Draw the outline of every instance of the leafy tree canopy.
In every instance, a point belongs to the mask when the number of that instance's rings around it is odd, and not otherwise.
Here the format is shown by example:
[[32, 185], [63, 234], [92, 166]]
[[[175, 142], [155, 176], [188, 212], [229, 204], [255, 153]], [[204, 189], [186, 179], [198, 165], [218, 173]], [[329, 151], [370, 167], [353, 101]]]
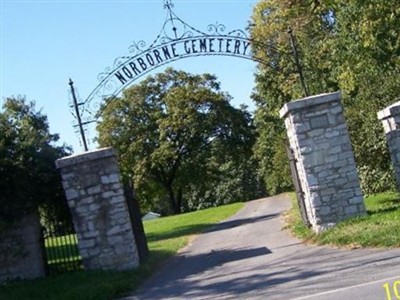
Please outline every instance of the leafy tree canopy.
[[[281, 167], [284, 162], [278, 163], [276, 155], [284, 151], [278, 141], [283, 131], [282, 121], [278, 117], [278, 111], [284, 103], [304, 96], [293, 57], [288, 31], [290, 29], [295, 37], [301, 63], [304, 71], [306, 83], [311, 93], [316, 94], [341, 90], [344, 96], [344, 102], [349, 128], [357, 163], [359, 167], [364, 191], [368, 193], [382, 191], [392, 186], [390, 162], [381, 125], [376, 116], [377, 111], [396, 101], [400, 84], [400, 35], [398, 29], [400, 25], [400, 7], [397, 0], [382, 1], [362, 0], [297, 1], [287, 0], [261, 0], [255, 8], [252, 17], [251, 35], [254, 40], [265, 41], [277, 51], [272, 51], [267, 47], [254, 47], [253, 52], [267, 61], [267, 64], [259, 64], [256, 76], [257, 85], [254, 97], [258, 106], [256, 117], [257, 128], [261, 135], [276, 137], [277, 142], [266, 144], [263, 137], [256, 142], [256, 154], [269, 153], [262, 160], [263, 173], [266, 179], [268, 190], [278, 190], [284, 188], [279, 182], [286, 182], [276, 178], [286, 178], [274, 165]], [[268, 180], [273, 183], [268, 187]]]
[[39, 206], [50, 208], [54, 211], [62, 208], [65, 201], [60, 179], [54, 164], [55, 160], [68, 154], [68, 148], [55, 146], [54, 142], [58, 141], [58, 135], [50, 134], [46, 116], [36, 110], [33, 102], [28, 102], [23, 98], [6, 98], [3, 104], [3, 108], [0, 112], [0, 207], [0, 231], [33, 210], [37, 210]]
[[[195, 75], [169, 68], [164, 72], [150, 77], [126, 90], [121, 98], [108, 101], [103, 109], [102, 120], [98, 125], [99, 137], [99, 144], [103, 146], [112, 146], [119, 151], [122, 172], [133, 176], [135, 186], [139, 199], [146, 208], [172, 213], [203, 207], [199, 202], [207, 198], [210, 203], [206, 206], [213, 205], [219, 201], [223, 202], [230, 189], [219, 188], [220, 194], [210, 188], [210, 182], [227, 182], [235, 172], [238, 178], [248, 174], [243, 170], [250, 167], [251, 148], [254, 141], [254, 133], [251, 117], [244, 108], [239, 109], [232, 107], [229, 102], [231, 98], [227, 93], [222, 92], [215, 76], [209, 74]], [[243, 193], [234, 195], [244, 197]], [[238, 186], [245, 184], [239, 181]]]

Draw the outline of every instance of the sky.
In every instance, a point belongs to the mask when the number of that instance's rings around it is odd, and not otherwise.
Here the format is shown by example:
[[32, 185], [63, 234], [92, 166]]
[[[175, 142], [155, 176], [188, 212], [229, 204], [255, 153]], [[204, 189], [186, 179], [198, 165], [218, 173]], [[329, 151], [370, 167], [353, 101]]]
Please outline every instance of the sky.
[[[98, 83], [98, 74], [112, 66], [115, 59], [120, 56], [129, 55], [128, 47], [135, 42], [143, 40], [148, 46], [154, 41], [161, 30], [167, 15], [163, 0], [105, 0], [0, 0], [0, 95], [2, 104], [6, 97], [17, 96], [24, 96], [27, 100], [36, 102], [36, 108], [48, 117], [51, 133], [59, 133], [60, 142], [72, 146], [76, 154], [83, 151], [79, 135], [73, 125], [77, 123], [71, 112], [71, 95], [68, 83], [69, 78], [73, 79], [79, 101], [84, 101]], [[170, 67], [195, 74], [206, 73], [215, 74], [221, 83], [221, 88], [233, 97], [232, 103], [236, 108], [241, 104], [248, 105], [250, 111], [255, 109], [250, 97], [254, 84], [254, 72], [257, 64], [249, 60], [231, 57], [216, 57], [202, 56], [182, 59], [160, 67], [147, 75], [153, 75]], [[226, 32], [237, 29], [245, 29], [248, 24], [253, 8], [257, 1], [245, 0], [173, 0], [173, 10], [177, 16], [195, 28], [205, 32], [209, 24], [222, 24], [226, 26]], [[90, 150], [97, 145], [92, 141], [96, 136], [96, 130], [91, 126], [87, 132]]]

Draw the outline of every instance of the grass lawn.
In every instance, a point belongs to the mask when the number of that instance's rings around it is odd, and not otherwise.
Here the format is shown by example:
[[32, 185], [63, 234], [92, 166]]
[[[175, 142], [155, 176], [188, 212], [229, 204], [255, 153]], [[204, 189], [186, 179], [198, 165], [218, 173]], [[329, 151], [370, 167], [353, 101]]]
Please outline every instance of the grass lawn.
[[347, 220], [328, 230], [318, 235], [314, 233], [311, 229], [307, 228], [302, 224], [295, 195], [291, 193], [292, 203], [292, 208], [287, 216], [288, 225], [287, 226], [292, 232], [296, 236], [304, 241], [321, 245], [325, 244], [329, 245], [352, 248], [367, 247], [400, 247], [400, 193], [388, 192], [366, 197], [365, 202], [368, 214], [367, 216], [354, 218]]
[[152, 220], [144, 222], [145, 231], [148, 241], [150, 252], [150, 256], [148, 260], [136, 270], [124, 272], [96, 271], [85, 272], [81, 271], [68, 273], [64, 274], [31, 281], [24, 281], [16, 283], [11, 283], [0, 287], [0, 299], [21, 300], [34, 300], [43, 299], [72, 300], [78, 299], [87, 300], [108, 300], [123, 296], [136, 288], [147, 278], [148, 278], [165, 259], [173, 255], [180, 249], [185, 246], [193, 235], [200, 233], [212, 225], [231, 216], [244, 206], [243, 202], [233, 204], [186, 214]]

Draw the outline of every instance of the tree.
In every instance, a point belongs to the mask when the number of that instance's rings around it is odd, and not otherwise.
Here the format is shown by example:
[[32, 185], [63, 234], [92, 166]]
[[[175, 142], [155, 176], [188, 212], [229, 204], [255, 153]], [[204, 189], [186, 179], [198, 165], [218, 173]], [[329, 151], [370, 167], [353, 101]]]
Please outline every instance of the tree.
[[255, 145], [254, 153], [260, 162], [260, 172], [263, 177], [268, 193], [274, 194], [293, 189], [290, 173], [289, 162], [286, 152], [286, 134], [283, 121], [279, 116], [279, 111], [285, 103], [305, 96], [305, 92], [301, 83], [299, 69], [297, 65], [292, 43], [294, 42], [297, 49], [297, 54], [304, 77], [307, 90], [312, 94], [337, 90], [337, 84], [332, 78], [330, 45], [334, 34], [334, 21], [331, 17], [331, 11], [320, 5], [318, 1], [263, 0], [259, 2], [254, 9], [251, 21], [251, 38], [255, 41], [253, 49], [254, 55], [264, 63], [259, 63], [256, 73], [256, 86], [253, 97], [257, 107], [255, 115], [255, 122], [259, 137]]
[[359, 167], [361, 181], [364, 192], [368, 194], [379, 192], [394, 188], [394, 179], [389, 155], [381, 122], [377, 118], [376, 113], [380, 110], [396, 101], [400, 85], [400, 35], [398, 29], [400, 25], [400, 7], [397, 1], [370, 1], [353, 0], [348, 2], [340, 1], [334, 1], [335, 5], [337, 24], [337, 36], [335, 42], [337, 57], [336, 77], [339, 85], [345, 96], [345, 106], [349, 128], [357, 163]]
[[46, 115], [36, 111], [33, 102], [27, 103], [24, 98], [6, 98], [3, 104], [3, 111], [0, 111], [0, 207], [0, 232], [30, 212], [37, 210], [39, 206], [55, 211], [64, 209], [65, 200], [59, 176], [54, 164], [55, 160], [67, 154], [69, 150], [63, 146], [59, 147], [53, 144], [59, 139], [57, 135], [50, 134]]
[[239, 166], [233, 158], [249, 156], [254, 139], [250, 115], [243, 109], [236, 109], [229, 104], [230, 96], [221, 91], [215, 76], [209, 74], [195, 75], [169, 68], [164, 72], [148, 78], [125, 91], [122, 97], [106, 102], [103, 107], [102, 120], [98, 125], [99, 137], [99, 144], [103, 146], [112, 146], [119, 151], [121, 168], [123, 173], [132, 175], [139, 200], [148, 207], [173, 213], [179, 213], [183, 210], [195, 209], [196, 204], [190, 204], [189, 197], [199, 191], [204, 182], [221, 179], [222, 174], [217, 175], [220, 163], [233, 163], [230, 169]]
[[[252, 39], [258, 41], [266, 41], [275, 51], [256, 46], [253, 50], [256, 56], [261, 57], [267, 64], [259, 64], [256, 76], [257, 85], [254, 97], [258, 106], [256, 117], [257, 128], [271, 139], [272, 143], [266, 144], [262, 138], [256, 142], [256, 153], [268, 153], [261, 162], [269, 191], [278, 190], [282, 187], [276, 179], [280, 176], [281, 163], [277, 163], [276, 154], [284, 152], [279, 142], [283, 130], [282, 121], [278, 119], [278, 111], [284, 103], [304, 96], [294, 61], [287, 29], [291, 29], [295, 38], [306, 83], [311, 94], [316, 94], [341, 90], [344, 97], [344, 104], [357, 164], [360, 168], [364, 192], [376, 192], [389, 188], [392, 184], [384, 184], [392, 181], [391, 177], [390, 162], [381, 125], [376, 116], [377, 111], [395, 101], [400, 84], [399, 75], [399, 60], [400, 46], [398, 29], [400, 24], [400, 8], [395, 0], [386, 1], [338, 0], [320, 1], [262, 0], [258, 4], [253, 11], [251, 33]], [[369, 178], [384, 178], [372, 187]]]

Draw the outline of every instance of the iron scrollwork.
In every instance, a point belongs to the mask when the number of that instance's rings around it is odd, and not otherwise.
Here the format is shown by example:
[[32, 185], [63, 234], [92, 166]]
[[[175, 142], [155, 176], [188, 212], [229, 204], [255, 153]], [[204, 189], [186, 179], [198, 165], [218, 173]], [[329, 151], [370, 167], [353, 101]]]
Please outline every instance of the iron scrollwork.
[[86, 115], [85, 124], [97, 121], [109, 99], [114, 99], [121, 93], [123, 89], [139, 78], [158, 67], [173, 61], [191, 56], [212, 55], [234, 56], [257, 61], [257, 58], [253, 57], [251, 51], [250, 46], [253, 42], [249, 39], [244, 31], [239, 29], [225, 33], [226, 29], [225, 25], [219, 23], [211, 24], [207, 27], [207, 33], [201, 31], [191, 26], [176, 15], [173, 10], [174, 5], [171, 0], [164, 0], [164, 7], [167, 11], [167, 16], [160, 32], [152, 43], [147, 48], [145, 40], [134, 42], [128, 47], [129, 55], [118, 57], [114, 60], [112, 67], [106, 67], [105, 70], [98, 75], [98, 84], [82, 104], [84, 105]]

